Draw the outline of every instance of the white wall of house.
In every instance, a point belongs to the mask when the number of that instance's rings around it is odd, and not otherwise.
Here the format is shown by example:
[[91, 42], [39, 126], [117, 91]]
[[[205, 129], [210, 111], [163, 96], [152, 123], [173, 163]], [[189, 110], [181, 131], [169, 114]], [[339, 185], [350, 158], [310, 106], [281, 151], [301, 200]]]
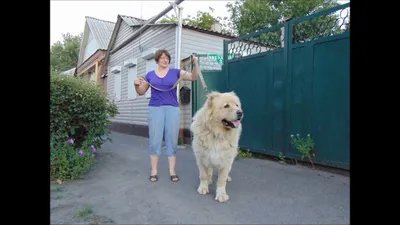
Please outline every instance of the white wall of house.
[[122, 22], [119, 29], [114, 45], [114, 47], [118, 46], [125, 40], [130, 37], [131, 34], [139, 28], [133, 28], [125, 23], [123, 20]]

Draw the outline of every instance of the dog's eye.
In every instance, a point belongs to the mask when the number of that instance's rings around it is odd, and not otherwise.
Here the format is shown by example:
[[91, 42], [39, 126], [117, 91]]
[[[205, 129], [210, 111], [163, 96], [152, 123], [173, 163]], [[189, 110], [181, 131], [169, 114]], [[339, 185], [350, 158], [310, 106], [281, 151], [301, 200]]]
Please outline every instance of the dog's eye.
[[236, 105], [238, 107], [239, 107], [237, 103]]
[[230, 107], [229, 106], [229, 104], [227, 104], [223, 107], [226, 108]]

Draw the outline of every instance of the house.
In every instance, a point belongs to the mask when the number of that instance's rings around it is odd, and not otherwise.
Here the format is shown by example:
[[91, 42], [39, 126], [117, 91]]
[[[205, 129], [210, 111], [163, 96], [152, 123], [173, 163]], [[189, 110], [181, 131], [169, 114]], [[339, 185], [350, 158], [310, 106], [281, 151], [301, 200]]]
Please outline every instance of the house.
[[64, 71], [60, 73], [62, 75], [73, 76], [75, 72], [76, 68], [75, 67]]
[[[112, 130], [119, 132], [124, 133], [148, 137], [147, 116], [147, 111], [149, 100], [151, 93], [150, 88], [144, 96], [137, 96], [133, 83], [138, 76], [145, 76], [147, 72], [155, 69], [157, 65], [154, 60], [154, 54], [159, 49], [164, 49], [168, 50], [171, 56], [171, 61], [170, 66], [174, 67], [176, 61], [186, 58], [193, 53], [203, 54], [212, 53], [223, 54], [223, 40], [235, 38], [235, 36], [224, 34], [217, 28], [221, 26], [213, 26], [213, 30], [208, 30], [197, 27], [185, 25], [182, 26], [181, 47], [181, 55], [180, 59], [176, 59], [176, 44], [177, 24], [173, 23], [163, 24], [149, 24], [147, 29], [130, 41], [127, 41], [137, 30], [141, 28], [141, 24], [136, 24], [128, 21], [125, 16], [119, 15], [108, 48], [106, 55], [106, 63], [108, 66], [108, 72], [104, 76], [108, 77], [107, 88], [108, 98], [114, 100], [118, 107], [120, 114], [112, 119]], [[184, 143], [190, 143], [190, 134], [189, 129], [192, 116], [191, 103], [185, 105], [181, 105], [181, 128], [180, 135], [183, 139]], [[191, 87], [191, 82], [185, 82], [184, 86]]]
[[107, 21], [87, 16], [84, 18], [86, 19], [79, 54], [78, 60], [74, 74], [75, 76], [82, 77], [86, 79], [91, 80], [99, 84], [103, 85], [105, 92], [107, 84], [104, 79], [101, 79], [101, 73], [107, 69], [103, 65], [103, 61], [115, 24], [114, 22]]

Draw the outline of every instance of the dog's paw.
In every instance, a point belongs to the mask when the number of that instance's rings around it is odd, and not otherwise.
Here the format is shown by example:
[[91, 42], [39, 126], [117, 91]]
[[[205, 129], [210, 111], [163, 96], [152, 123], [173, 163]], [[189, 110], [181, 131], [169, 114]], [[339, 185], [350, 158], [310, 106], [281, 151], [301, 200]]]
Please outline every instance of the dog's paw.
[[207, 185], [199, 185], [199, 188], [198, 186], [197, 192], [202, 195], [204, 195], [208, 193], [209, 193], [209, 189]]
[[232, 179], [229, 175], [227, 178], [227, 182], [231, 182], [232, 180]]
[[216, 194], [215, 200], [221, 203], [226, 202], [229, 200], [229, 196], [224, 192], [222, 191], [218, 191], [217, 189]]

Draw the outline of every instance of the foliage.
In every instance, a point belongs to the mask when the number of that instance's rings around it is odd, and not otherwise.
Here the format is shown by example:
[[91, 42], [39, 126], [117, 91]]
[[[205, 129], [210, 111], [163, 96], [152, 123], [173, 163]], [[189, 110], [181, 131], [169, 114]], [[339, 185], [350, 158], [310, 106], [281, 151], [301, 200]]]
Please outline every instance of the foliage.
[[[233, 25], [233, 29], [240, 35], [242, 35], [273, 26], [279, 23], [279, 20], [286, 18], [296, 18], [308, 15], [329, 8], [339, 5], [336, 0], [237, 0], [233, 3], [227, 3], [226, 7], [230, 13], [230, 19]], [[322, 23], [331, 25], [333, 20], [329, 17], [324, 17], [315, 22], [317, 25]], [[305, 36], [314, 34], [311, 28], [307, 28]]]
[[94, 161], [93, 154], [97, 148], [90, 143], [94, 140], [90, 135], [82, 144], [80, 148], [76, 148], [74, 144], [74, 139], [69, 139], [65, 141], [59, 141], [55, 136], [51, 136], [50, 149], [50, 165], [51, 177], [60, 181], [63, 181], [71, 179], [77, 179], [88, 171]]
[[303, 160], [305, 156], [306, 157], [309, 159], [312, 164], [312, 165], [314, 169], [314, 163], [313, 165], [312, 157], [315, 157], [315, 155], [312, 151], [314, 150], [314, 142], [309, 133], [307, 136], [308, 137], [302, 138], [298, 133], [296, 136], [292, 135], [290, 137], [291, 142], [295, 147], [301, 154]]
[[[109, 118], [113, 117], [118, 113], [117, 106], [103, 95], [101, 87], [95, 83], [79, 78], [52, 73], [50, 81], [50, 132], [52, 144], [51, 146], [52, 166], [52, 174], [63, 179], [69, 178], [73, 179], [82, 174], [90, 166], [91, 162], [90, 156], [91, 146], [98, 148], [106, 141], [112, 141], [107, 136], [110, 132], [110, 123]], [[82, 158], [78, 153], [81, 149], [84, 153]], [[74, 140], [72, 144], [67, 144], [68, 139]]]
[[65, 34], [62, 34], [63, 41], [58, 41], [51, 46], [50, 53], [50, 66], [52, 71], [59, 73], [72, 68], [75, 67], [78, 60], [81, 40], [82, 38], [82, 33], [75, 36], [69, 33]]
[[282, 163], [285, 163], [285, 159], [286, 157], [284, 153], [283, 152], [279, 152], [278, 157], [278, 161]]
[[[98, 143], [102, 144], [104, 140], [102, 137], [110, 132], [109, 127], [110, 122], [109, 118], [115, 116], [118, 112], [117, 107], [114, 102], [109, 101], [103, 93], [100, 86], [84, 79], [70, 76], [56, 75], [51, 75], [50, 92], [50, 120], [50, 133], [61, 138], [75, 137], [78, 147], [90, 132]], [[64, 134], [68, 134], [68, 136], [61, 136]]]
[[250, 151], [245, 149], [239, 148], [238, 151], [238, 156], [241, 158], [249, 158], [253, 157], [253, 155]]
[[[231, 24], [228, 20], [228, 16], [223, 18], [219, 16], [215, 17], [211, 14], [215, 11], [212, 7], [209, 7], [209, 12], [199, 11], [197, 12], [196, 16], [194, 16], [188, 15], [187, 18], [182, 19], [182, 23], [186, 25], [194, 26], [199, 27], [205, 29], [211, 29], [211, 27], [214, 22], [218, 22], [221, 24], [222, 28], [221, 32], [226, 33], [233, 33], [233, 32], [230, 28]], [[170, 16], [167, 15], [162, 18], [159, 22], [160, 23], [178, 23], [178, 19], [174, 14]]]

